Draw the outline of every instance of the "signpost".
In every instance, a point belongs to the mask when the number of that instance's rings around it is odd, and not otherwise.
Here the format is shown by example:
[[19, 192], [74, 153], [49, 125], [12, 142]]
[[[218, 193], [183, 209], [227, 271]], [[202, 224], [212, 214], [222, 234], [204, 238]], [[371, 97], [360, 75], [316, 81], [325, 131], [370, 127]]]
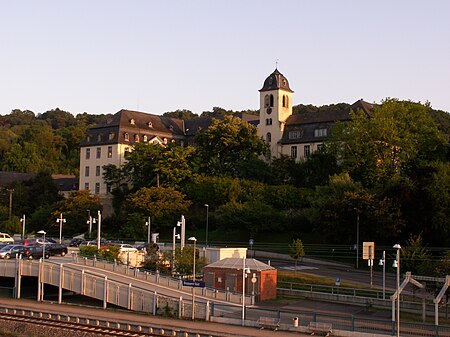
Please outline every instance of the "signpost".
[[375, 249], [375, 245], [374, 242], [363, 242], [363, 258], [364, 260], [368, 260], [368, 266], [370, 266], [370, 288], [372, 288], [373, 284], [373, 262]]
[[183, 286], [198, 287], [204, 288], [206, 286], [204, 281], [199, 281], [187, 280], [183, 280], [182, 282]]

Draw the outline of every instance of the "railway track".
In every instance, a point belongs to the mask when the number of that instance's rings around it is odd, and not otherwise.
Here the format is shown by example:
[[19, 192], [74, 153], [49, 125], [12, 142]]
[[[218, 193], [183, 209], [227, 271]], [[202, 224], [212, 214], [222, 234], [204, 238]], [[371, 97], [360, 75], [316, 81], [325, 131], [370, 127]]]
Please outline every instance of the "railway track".
[[142, 337], [165, 337], [169, 336], [178, 337], [220, 337], [215, 335], [187, 331], [177, 328], [153, 327], [128, 323], [112, 322], [106, 320], [96, 319], [92, 319], [85, 317], [78, 317], [63, 315], [58, 315], [47, 313], [24, 310], [3, 310], [0, 314], [0, 320], [6, 320], [10, 322], [16, 322], [39, 325], [49, 328], [55, 328], [81, 332], [82, 333], [89, 333], [95, 336], [119, 336]]

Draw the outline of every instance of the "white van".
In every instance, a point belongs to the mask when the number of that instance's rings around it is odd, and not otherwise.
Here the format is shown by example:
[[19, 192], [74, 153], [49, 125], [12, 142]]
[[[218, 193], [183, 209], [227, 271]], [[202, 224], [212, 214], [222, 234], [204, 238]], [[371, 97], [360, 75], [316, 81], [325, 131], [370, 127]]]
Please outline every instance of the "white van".
[[5, 243], [14, 243], [14, 240], [9, 234], [5, 233], [1, 233], [0, 231], [0, 243], [4, 242]]

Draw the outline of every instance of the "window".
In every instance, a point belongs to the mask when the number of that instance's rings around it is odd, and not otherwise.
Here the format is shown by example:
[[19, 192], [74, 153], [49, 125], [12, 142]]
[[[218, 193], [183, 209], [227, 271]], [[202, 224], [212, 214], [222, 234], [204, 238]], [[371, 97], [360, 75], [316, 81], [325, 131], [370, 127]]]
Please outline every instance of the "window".
[[89, 190], [89, 183], [86, 182], [85, 185], [85, 190]]
[[164, 144], [167, 144], [168, 141], [167, 138], [164, 138], [163, 140]]
[[108, 158], [112, 158], [112, 146], [108, 146]]
[[285, 107], [286, 107], [286, 95], [283, 95], [282, 100], [282, 106]]
[[108, 139], [111, 140], [113, 140], [115, 136], [115, 133], [114, 132], [110, 132], [109, 135]]
[[289, 139], [298, 139], [302, 138], [303, 134], [303, 130], [292, 130], [294, 131], [289, 131], [288, 136]]
[[170, 131], [173, 131], [174, 127], [173, 129], [173, 125], [170, 125], [169, 127]]
[[85, 177], [89, 177], [89, 166], [86, 166], [85, 169]]
[[146, 142], [148, 141], [148, 136], [146, 135], [143, 136], [143, 141]]
[[309, 157], [310, 153], [310, 147], [309, 145], [305, 145], [304, 148], [304, 157]]
[[293, 158], [297, 158], [297, 146], [292, 146], [291, 149], [291, 157]]
[[315, 129], [314, 132], [314, 136], [317, 137], [326, 137], [327, 135], [327, 130], [326, 128], [322, 128], [320, 129]]
[[100, 183], [95, 183], [95, 194], [99, 194], [100, 192]]
[[86, 140], [88, 142], [92, 141], [91, 140], [91, 136], [89, 135], [87, 135]]
[[102, 141], [102, 134], [98, 134], [97, 137], [97, 141], [100, 142]]
[[285, 107], [288, 108], [289, 106], [289, 96], [286, 95], [286, 102], [284, 103], [286, 103]]
[[90, 148], [87, 148], [86, 150], [86, 154], [85, 159], [88, 159], [86, 160], [90, 159]]
[[274, 98], [272, 94], [270, 96], [270, 107], [273, 107], [274, 105]]
[[106, 190], [108, 194], [111, 193], [112, 189], [110, 184], [107, 184], [106, 186]]
[[130, 123], [131, 125], [135, 125], [135, 120], [134, 119], [130, 119]]
[[124, 133], [124, 139], [125, 141], [129, 141], [129, 134], [128, 133]]
[[268, 118], [267, 120], [266, 118], [266, 125], [272, 125], [272, 118]]
[[96, 176], [100, 176], [100, 166], [96, 166]]
[[139, 142], [139, 135], [137, 134], [134, 135], [134, 140], [135, 142]]
[[269, 131], [266, 135], [266, 140], [267, 142], [271, 142], [271, 134]]
[[97, 159], [101, 158], [101, 148], [99, 147], [97, 147], [97, 151], [96, 156]]
[[150, 120], [147, 124], [149, 128], [152, 128], [153, 126], [151, 121]]
[[269, 95], [265, 95], [264, 100], [264, 105], [266, 108], [270, 106], [270, 99]]

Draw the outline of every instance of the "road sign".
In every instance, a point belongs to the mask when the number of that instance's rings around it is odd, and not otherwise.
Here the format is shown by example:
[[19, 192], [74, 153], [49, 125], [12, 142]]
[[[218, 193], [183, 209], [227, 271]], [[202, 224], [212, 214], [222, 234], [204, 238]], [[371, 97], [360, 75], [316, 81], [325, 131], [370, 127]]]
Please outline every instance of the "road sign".
[[254, 239], [250, 239], [249, 241], [249, 245], [252, 246], [254, 243]]
[[363, 259], [366, 260], [373, 260], [374, 258], [375, 250], [374, 246], [375, 248], [374, 242], [363, 242]]
[[192, 280], [183, 280], [183, 286], [200, 287], [205, 287], [205, 282], [201, 281], [195, 281], [195, 282]]

